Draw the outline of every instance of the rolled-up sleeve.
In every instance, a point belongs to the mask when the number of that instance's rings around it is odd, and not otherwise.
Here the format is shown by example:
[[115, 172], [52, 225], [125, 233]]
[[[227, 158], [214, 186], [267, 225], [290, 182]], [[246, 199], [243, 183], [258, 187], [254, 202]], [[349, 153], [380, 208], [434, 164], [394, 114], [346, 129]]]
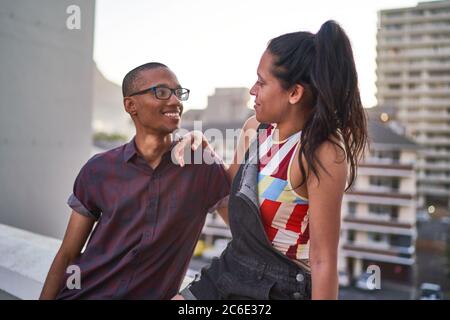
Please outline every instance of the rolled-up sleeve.
[[67, 203], [73, 210], [82, 215], [98, 220], [101, 214], [101, 210], [99, 209], [99, 205], [96, 199], [97, 197], [94, 185], [92, 179], [93, 177], [90, 173], [92, 164], [89, 162], [87, 162], [80, 171], [75, 181], [73, 189], [73, 193], [68, 197]]

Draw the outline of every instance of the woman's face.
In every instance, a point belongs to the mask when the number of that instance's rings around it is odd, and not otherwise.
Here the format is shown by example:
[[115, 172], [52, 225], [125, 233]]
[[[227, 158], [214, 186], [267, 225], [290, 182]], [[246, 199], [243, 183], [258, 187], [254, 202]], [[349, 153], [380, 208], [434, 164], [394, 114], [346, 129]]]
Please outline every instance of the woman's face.
[[258, 79], [251, 89], [249, 93], [255, 97], [255, 103], [254, 108], [256, 113], [256, 117], [259, 122], [268, 123], [281, 123], [289, 113], [289, 91], [284, 89], [281, 85], [280, 81], [272, 74], [272, 69], [274, 57], [267, 49], [262, 56], [257, 71]]

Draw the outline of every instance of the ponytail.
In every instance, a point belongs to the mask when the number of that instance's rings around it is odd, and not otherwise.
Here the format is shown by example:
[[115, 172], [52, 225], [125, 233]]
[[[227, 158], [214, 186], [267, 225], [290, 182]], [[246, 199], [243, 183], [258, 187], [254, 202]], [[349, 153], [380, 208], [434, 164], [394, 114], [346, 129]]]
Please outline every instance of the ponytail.
[[317, 168], [317, 164], [327, 172], [316, 155], [316, 151], [323, 142], [330, 141], [345, 152], [347, 161], [350, 165], [349, 183], [346, 190], [350, 188], [356, 178], [358, 162], [363, 155], [367, 142], [367, 123], [359, 92], [357, 74], [350, 42], [346, 34], [339, 24], [334, 21], [327, 21], [321, 27], [317, 34], [298, 32], [280, 36], [270, 41], [268, 49], [276, 58], [273, 73], [281, 82], [285, 88], [289, 88], [293, 85], [298, 83], [310, 89], [313, 100], [313, 111], [307, 120], [302, 131], [299, 162], [303, 178], [300, 185], [304, 184], [307, 179], [306, 172], [301, 158], [304, 157], [311, 172], [320, 180]]

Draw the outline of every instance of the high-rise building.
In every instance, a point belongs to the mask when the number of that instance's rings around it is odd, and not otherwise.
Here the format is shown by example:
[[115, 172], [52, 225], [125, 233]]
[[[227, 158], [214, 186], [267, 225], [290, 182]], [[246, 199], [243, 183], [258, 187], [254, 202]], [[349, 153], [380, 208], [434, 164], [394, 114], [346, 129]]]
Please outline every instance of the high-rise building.
[[417, 165], [417, 171], [419, 202], [420, 206], [440, 206], [450, 208], [450, 0], [419, 3], [416, 7], [397, 9], [383, 10], [379, 12], [379, 28], [377, 38], [377, 97], [379, 106], [393, 107], [397, 110], [396, 115], [397, 119], [403, 126], [406, 134], [422, 146]]

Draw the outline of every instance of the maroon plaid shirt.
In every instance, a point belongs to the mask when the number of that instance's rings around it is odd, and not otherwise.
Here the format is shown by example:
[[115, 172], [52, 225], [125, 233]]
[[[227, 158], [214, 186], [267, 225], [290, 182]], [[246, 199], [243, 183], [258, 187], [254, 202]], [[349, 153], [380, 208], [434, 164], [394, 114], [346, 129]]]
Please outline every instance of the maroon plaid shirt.
[[207, 164], [187, 165], [182, 168], [172, 163], [170, 151], [164, 154], [160, 164], [154, 171], [137, 151], [133, 140], [127, 144], [93, 157], [84, 165], [76, 179], [73, 192], [68, 201], [69, 206], [78, 213], [98, 220], [85, 251], [73, 264], [81, 268], [81, 289], [67, 289], [66, 280], [72, 274], [67, 274], [57, 299], [171, 299], [178, 291], [204, 223], [207, 212], [228, 195], [230, 186], [223, 166], [219, 164]]

